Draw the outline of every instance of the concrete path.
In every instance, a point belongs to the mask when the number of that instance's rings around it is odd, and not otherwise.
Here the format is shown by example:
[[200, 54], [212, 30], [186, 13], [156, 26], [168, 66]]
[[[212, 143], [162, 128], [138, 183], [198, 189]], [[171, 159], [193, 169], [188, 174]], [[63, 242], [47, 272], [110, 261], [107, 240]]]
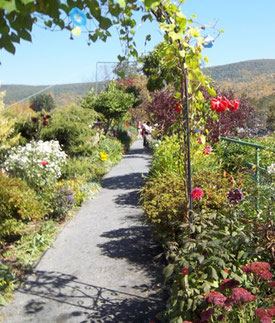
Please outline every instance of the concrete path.
[[143, 175], [147, 173], [151, 158], [149, 154], [143, 149], [141, 140], [134, 143], [130, 151], [117, 166], [113, 168], [103, 181], [103, 188], [94, 199], [86, 203], [77, 214], [64, 228], [57, 238], [53, 245], [44, 255], [30, 276], [20, 286], [15, 295], [15, 300], [1, 312], [5, 323], [53, 323], [120, 322], [149, 322], [155, 319], [155, 314], [163, 308], [162, 296], [159, 287], [161, 283], [161, 265], [154, 262], [154, 257], [160, 253], [162, 249], [153, 241], [150, 227], [142, 225], [142, 210], [137, 206], [138, 200], [138, 191], [143, 183]]

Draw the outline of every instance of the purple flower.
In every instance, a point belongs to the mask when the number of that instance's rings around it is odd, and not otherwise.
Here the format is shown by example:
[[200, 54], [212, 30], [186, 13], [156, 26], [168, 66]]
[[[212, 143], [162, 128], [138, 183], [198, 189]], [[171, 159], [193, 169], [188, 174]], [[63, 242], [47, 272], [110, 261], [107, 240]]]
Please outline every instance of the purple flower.
[[240, 189], [236, 188], [237, 189], [231, 190], [229, 191], [227, 195], [227, 198], [230, 204], [235, 205], [239, 204], [243, 201], [244, 197], [243, 194]]

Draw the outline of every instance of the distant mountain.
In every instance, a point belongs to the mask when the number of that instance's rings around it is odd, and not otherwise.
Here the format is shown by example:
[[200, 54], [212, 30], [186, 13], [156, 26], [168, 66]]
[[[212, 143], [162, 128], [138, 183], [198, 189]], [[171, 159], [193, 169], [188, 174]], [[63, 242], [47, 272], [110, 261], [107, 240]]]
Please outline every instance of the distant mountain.
[[[212, 77], [216, 85], [222, 88], [233, 88], [237, 95], [245, 92], [248, 96], [258, 100], [263, 97], [273, 95], [275, 92], [275, 59], [260, 59], [258, 60], [252, 60], [212, 67], [204, 69], [204, 72]], [[52, 94], [57, 105], [61, 105], [61, 106], [79, 102], [81, 98], [89, 92], [91, 88], [96, 88], [96, 83], [76, 83], [72, 84], [66, 84], [56, 85], [43, 92]], [[10, 85], [2, 85], [0, 91], [6, 91], [6, 95], [4, 102], [8, 105], [26, 98], [38, 92], [47, 88], [47, 86]], [[98, 92], [105, 86], [106, 82], [98, 82]]]
[[[76, 83], [72, 84], [66, 84], [54, 85], [52, 88], [46, 85], [40, 86], [18, 85], [3, 85], [0, 87], [0, 91], [6, 91], [6, 95], [4, 99], [5, 104], [7, 105], [26, 99], [28, 102], [28, 98], [34, 94], [43, 91], [40, 93], [49, 93], [53, 96], [55, 101], [57, 105], [65, 105], [74, 103], [78, 103], [90, 90], [92, 88], [96, 89], [96, 83]], [[97, 88], [99, 92], [104, 86], [106, 82], [99, 82]]]
[[259, 97], [270, 95], [275, 93], [275, 59], [259, 59], [257, 60], [252, 60], [229, 64], [211, 67], [204, 70], [205, 73], [211, 76], [217, 86], [219, 86], [222, 88], [233, 88], [237, 94], [243, 93], [247, 93], [248, 96], [256, 98], [261, 98]]

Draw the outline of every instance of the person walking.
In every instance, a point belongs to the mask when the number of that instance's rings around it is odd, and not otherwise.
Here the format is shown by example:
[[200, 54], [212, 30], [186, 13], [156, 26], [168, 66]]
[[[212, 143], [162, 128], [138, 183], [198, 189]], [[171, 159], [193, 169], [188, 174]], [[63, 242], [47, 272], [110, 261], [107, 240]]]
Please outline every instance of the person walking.
[[144, 129], [144, 136], [143, 145], [145, 148], [149, 148], [149, 143], [151, 140], [151, 133], [152, 129], [150, 121], [149, 121], [143, 125]]
[[142, 139], [142, 131], [143, 125], [141, 121], [138, 121], [137, 125], [138, 139]]

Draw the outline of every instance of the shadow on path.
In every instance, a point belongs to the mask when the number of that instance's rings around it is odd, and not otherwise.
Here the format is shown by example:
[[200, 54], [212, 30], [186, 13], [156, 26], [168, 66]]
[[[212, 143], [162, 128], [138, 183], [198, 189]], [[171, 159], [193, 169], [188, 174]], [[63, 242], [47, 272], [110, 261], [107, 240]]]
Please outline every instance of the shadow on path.
[[126, 174], [128, 175], [114, 176], [103, 179], [102, 183], [102, 187], [105, 188], [114, 190], [119, 189], [129, 190], [130, 189], [137, 189], [141, 188], [144, 182], [144, 178], [143, 177], [147, 174], [135, 172], [137, 173]]
[[152, 236], [151, 228], [146, 226], [132, 226], [128, 228], [122, 228], [106, 232], [100, 236], [109, 239], [109, 241], [98, 245], [103, 255], [113, 258], [121, 258], [126, 259], [129, 263], [134, 264], [136, 268], [143, 271], [151, 280], [153, 286], [162, 281], [160, 263], [154, 262], [154, 258], [160, 254], [163, 251], [160, 245], [153, 241]]
[[79, 281], [76, 276], [53, 271], [34, 271], [28, 280], [22, 282], [18, 289], [22, 293], [40, 297], [38, 299], [31, 299], [24, 307], [24, 316], [32, 318], [36, 314], [42, 311], [46, 312], [50, 302], [65, 304], [76, 307], [74, 311], [66, 311], [56, 318], [55, 322], [65, 322], [69, 319], [78, 317], [75, 322], [83, 323], [90, 322], [149, 322], [161, 308], [162, 303], [160, 299], [156, 299], [151, 297], [141, 297], [136, 295], [102, 287]]

